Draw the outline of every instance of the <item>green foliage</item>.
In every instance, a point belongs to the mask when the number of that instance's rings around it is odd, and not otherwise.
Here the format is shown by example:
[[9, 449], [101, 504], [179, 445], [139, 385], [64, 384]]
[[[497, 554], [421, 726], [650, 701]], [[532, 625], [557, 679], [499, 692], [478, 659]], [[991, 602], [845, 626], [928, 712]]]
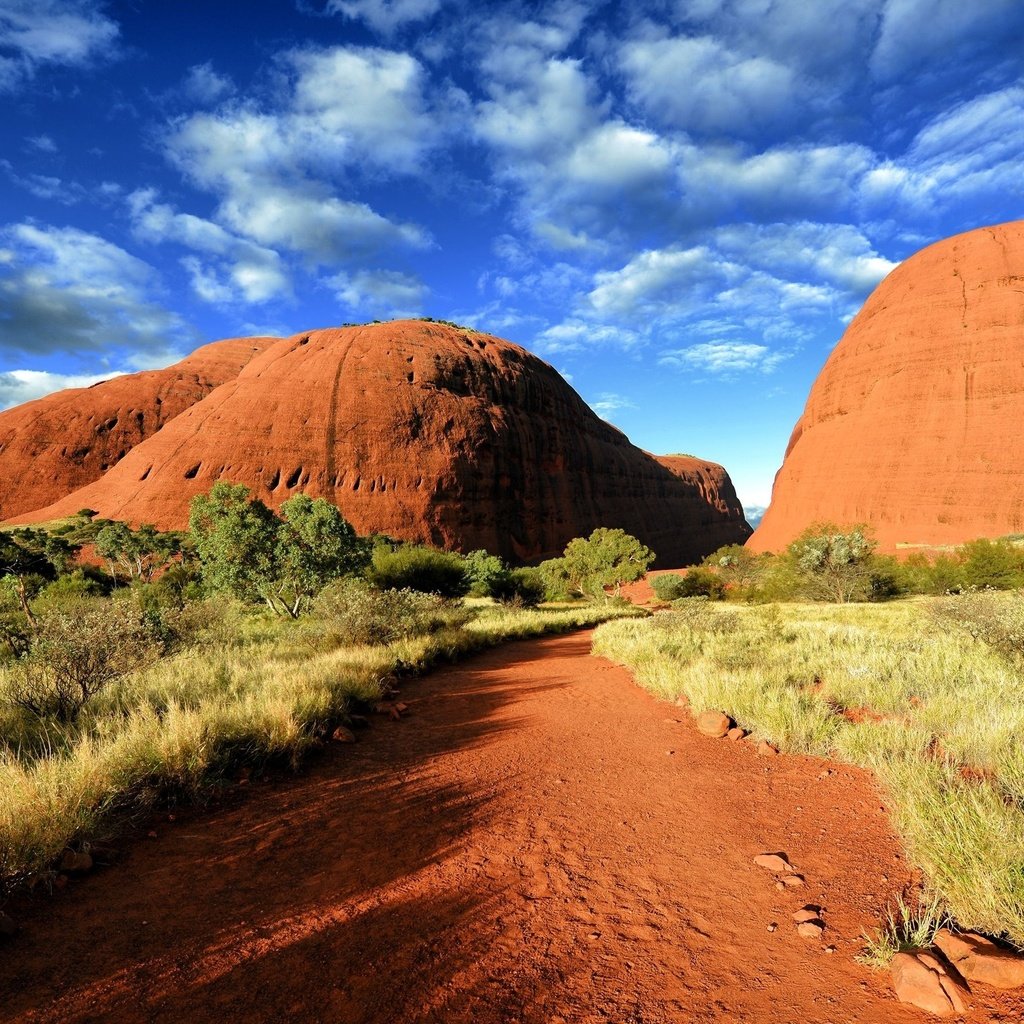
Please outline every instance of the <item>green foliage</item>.
[[671, 601], [687, 598], [701, 597], [713, 600], [723, 600], [726, 595], [725, 583], [715, 572], [699, 567], [695, 567], [688, 570], [686, 574], [670, 574], [653, 577], [650, 582], [655, 593], [660, 600]]
[[190, 533], [201, 564], [204, 583], [211, 592], [226, 592], [245, 602], [267, 601], [270, 605], [276, 577], [274, 560], [277, 537], [278, 520], [262, 501], [250, 499], [249, 487], [223, 482], [215, 483], [208, 495], [197, 495], [192, 501], [189, 521]]
[[352, 645], [387, 644], [403, 639], [430, 634], [440, 629], [461, 626], [471, 618], [471, 612], [436, 596], [411, 590], [379, 590], [365, 580], [350, 578], [332, 583], [319, 594], [314, 607], [314, 617], [319, 629], [317, 634], [322, 646], [337, 647]]
[[536, 568], [516, 568], [505, 572], [492, 582], [490, 595], [503, 604], [516, 607], [534, 607], [545, 599], [546, 583], [540, 570]]
[[970, 591], [957, 596], [952, 596], [934, 605], [932, 609], [935, 620], [945, 629], [952, 628], [987, 646], [1019, 669], [1024, 667], [1024, 594], [999, 595], [992, 591]]
[[545, 601], [560, 601], [567, 600], [573, 597], [567, 566], [564, 558], [554, 558], [543, 561], [537, 568], [545, 589]]
[[872, 934], [864, 933], [865, 949], [855, 958], [861, 963], [879, 970], [888, 969], [897, 952], [928, 950], [933, 946], [937, 932], [951, 923], [948, 915], [937, 896], [930, 903], [910, 907], [900, 895], [894, 908], [887, 911], [880, 928]]
[[336, 507], [324, 499], [313, 500], [301, 493], [284, 502], [280, 519], [261, 500], [252, 498], [247, 487], [218, 481], [207, 495], [200, 495], [193, 499], [190, 517], [190, 530], [206, 587], [210, 592], [226, 592], [245, 602], [263, 601], [274, 611], [296, 617], [305, 605], [331, 580], [356, 571], [366, 565], [369, 559], [368, 543], [358, 537]]
[[124, 522], [109, 521], [98, 530], [94, 542], [97, 554], [107, 561], [111, 574], [115, 579], [151, 581], [156, 573], [170, 565], [181, 553], [181, 537], [174, 533], [159, 532], [152, 524], [142, 524], [136, 531]]
[[978, 539], [962, 545], [958, 552], [961, 563], [961, 576], [964, 587], [986, 587], [1002, 590], [1024, 587], [1024, 549], [1017, 545], [1003, 540]]
[[862, 526], [843, 534], [833, 524], [816, 524], [808, 529], [789, 547], [809, 596], [817, 600], [828, 600], [840, 603], [866, 598], [870, 591], [872, 568], [871, 559], [875, 546]]
[[469, 552], [465, 557], [464, 563], [470, 582], [470, 588], [469, 593], [474, 596], [496, 596], [492, 589], [495, 582], [503, 579], [507, 574], [508, 570], [501, 558], [481, 549]]
[[405, 545], [394, 551], [380, 545], [374, 549], [371, 566], [367, 574], [369, 581], [382, 590], [413, 590], [449, 598], [461, 597], [467, 593], [470, 585], [469, 577], [462, 557], [456, 553], [443, 551], [419, 545]]
[[368, 544], [358, 536], [336, 506], [322, 498], [314, 500], [303, 494], [296, 494], [282, 505], [283, 522], [277, 527], [277, 540], [274, 554], [277, 589], [276, 596], [294, 618], [305, 602], [317, 594], [331, 580], [360, 571], [369, 564], [370, 554]]
[[622, 584], [639, 580], [657, 556], [638, 540], [621, 530], [601, 527], [594, 530], [588, 538], [575, 538], [567, 545], [562, 560], [569, 593], [583, 594], [591, 598], [604, 599], [609, 588], [618, 596]]
[[85, 600], [73, 608], [49, 611], [42, 615], [32, 631], [27, 653], [16, 665], [8, 695], [10, 703], [41, 718], [52, 718], [61, 723], [73, 723], [90, 699], [116, 679], [142, 667], [156, 655], [154, 638], [133, 601]]

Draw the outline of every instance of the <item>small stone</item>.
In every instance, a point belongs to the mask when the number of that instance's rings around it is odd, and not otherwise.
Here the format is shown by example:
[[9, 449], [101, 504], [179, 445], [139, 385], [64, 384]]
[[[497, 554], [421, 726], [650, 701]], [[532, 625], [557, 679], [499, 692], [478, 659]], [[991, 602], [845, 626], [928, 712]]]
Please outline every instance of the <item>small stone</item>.
[[793, 870], [792, 865], [789, 863], [784, 854], [778, 853], [764, 853], [758, 855], [753, 858], [753, 863], [760, 867], [773, 872], [787, 872]]
[[696, 717], [696, 726], [701, 733], [713, 738], [723, 738], [733, 726], [732, 720], [722, 712], [712, 711], [704, 711]]
[[147, 834], [148, 838], [155, 839], [158, 837], [158, 833], [154, 830], [150, 830]]
[[331, 737], [332, 741], [346, 743], [352, 743], [356, 742], [356, 736], [351, 730], [343, 726], [338, 726], [333, 731]]
[[688, 698], [684, 695], [680, 695], [675, 702], [676, 706], [683, 708], [689, 708], [689, 702]]
[[779, 752], [777, 748], [770, 743], [764, 740], [763, 740], [758, 743], [756, 750], [757, 754], [761, 756], [776, 756]]
[[1011, 989], [1024, 986], [1024, 957], [975, 933], [969, 932], [957, 934], [942, 928], [935, 936], [935, 944], [959, 973], [970, 982], [977, 982], [1001, 989]]
[[402, 714], [408, 711], [409, 707], [406, 703], [400, 701], [396, 702], [394, 706], [395, 710]]
[[900, 952], [894, 957], [891, 966], [891, 975], [897, 999], [942, 1017], [962, 1012], [967, 1008], [967, 991], [963, 984], [949, 975], [937, 959], [927, 954]]
[[800, 936], [805, 938], [814, 939], [820, 938], [824, 930], [825, 926], [822, 921], [817, 919], [800, 922], [797, 926], [797, 931]]
[[834, 954], [837, 948], [833, 945], [829, 945], [823, 948], [823, 952], [827, 954]]
[[66, 850], [62, 856], [58, 866], [59, 871], [71, 874], [80, 873], [85, 873], [92, 869], [93, 865], [93, 859], [90, 854], [83, 852], [78, 852], [71, 850]]
[[747, 734], [746, 730], [738, 726], [729, 729], [726, 735], [729, 740], [735, 742], [744, 739]]
[[668, 756], [672, 756], [675, 754], [675, 750], [669, 750], [665, 752]]
[[0, 938], [9, 938], [14, 936], [17, 932], [18, 928], [16, 922], [5, 913], [0, 912]]
[[767, 932], [771, 933], [775, 932], [777, 928], [777, 922], [771, 922], [767, 927]]
[[784, 876], [780, 881], [783, 887], [802, 887], [805, 883], [803, 876], [794, 873]]
[[806, 905], [792, 915], [792, 919], [798, 923], [815, 920], [819, 918], [820, 914], [820, 907], [812, 905]]

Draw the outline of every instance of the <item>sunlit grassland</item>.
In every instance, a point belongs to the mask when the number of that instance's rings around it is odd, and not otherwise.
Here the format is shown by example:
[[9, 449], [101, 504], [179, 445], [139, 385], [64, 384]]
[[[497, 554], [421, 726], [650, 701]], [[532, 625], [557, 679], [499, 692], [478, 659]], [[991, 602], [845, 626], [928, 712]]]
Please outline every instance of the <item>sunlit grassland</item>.
[[1004, 936], [1024, 947], [1024, 686], [1016, 669], [987, 646], [935, 620], [930, 598], [881, 605], [722, 607], [696, 605], [647, 620], [606, 623], [596, 633], [594, 651], [630, 668], [641, 685], [667, 700], [685, 694], [694, 710], [721, 709], [754, 734], [787, 751], [837, 758], [872, 770], [889, 794], [895, 823], [913, 860], [923, 869], [929, 886], [961, 926]]
[[92, 701], [74, 727], [47, 725], [2, 701], [10, 677], [0, 668], [0, 890], [46, 874], [67, 845], [98, 838], [125, 812], [138, 810], [160, 796], [196, 798], [238, 765], [295, 764], [361, 701], [378, 701], [387, 682], [397, 674], [416, 673], [508, 640], [563, 632], [636, 611], [602, 604], [515, 610], [476, 601], [476, 616], [466, 624], [382, 646], [330, 648], [314, 625], [243, 613], [202, 644], [169, 657], [103, 691]]

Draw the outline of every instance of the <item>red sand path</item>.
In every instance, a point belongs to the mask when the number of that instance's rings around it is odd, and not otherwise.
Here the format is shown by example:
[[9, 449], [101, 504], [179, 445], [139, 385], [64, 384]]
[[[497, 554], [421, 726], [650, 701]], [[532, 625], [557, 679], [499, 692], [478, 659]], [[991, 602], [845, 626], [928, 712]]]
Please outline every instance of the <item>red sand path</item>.
[[[25, 931], [0, 952], [0, 1016], [6, 1022], [418, 1022], [491, 1024], [573, 1022], [631, 1024], [722, 1021], [822, 1024], [924, 1021], [922, 1014], [893, 1002], [886, 981], [852, 962], [860, 932], [909, 878], [872, 783], [864, 774], [809, 758], [758, 758], [747, 745], [704, 739], [672, 708], [638, 689], [626, 671], [588, 655], [591, 633], [509, 645], [405, 686], [410, 716], [375, 726], [357, 746], [335, 746], [303, 776], [252, 786], [237, 805], [162, 826], [156, 840], [139, 840], [118, 867], [96, 873], [21, 916]], [[751, 857], [780, 849], [807, 878], [806, 889], [780, 892]], [[797, 936], [789, 915], [805, 902], [821, 903], [835, 954]], [[977, 993], [970, 1021], [1021, 1020], [1024, 1000]]]

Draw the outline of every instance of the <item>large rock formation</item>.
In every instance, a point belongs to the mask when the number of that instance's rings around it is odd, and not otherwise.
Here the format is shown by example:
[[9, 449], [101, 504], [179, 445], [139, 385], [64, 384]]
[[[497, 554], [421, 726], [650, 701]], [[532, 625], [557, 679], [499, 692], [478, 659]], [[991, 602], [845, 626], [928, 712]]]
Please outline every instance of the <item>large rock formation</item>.
[[68, 389], [0, 413], [0, 521], [43, 507], [97, 479], [136, 446], [190, 406], [202, 400], [218, 386], [236, 376], [251, 358], [280, 339], [258, 337], [226, 340], [204, 346], [179, 363], [165, 369], [120, 376], [83, 389]]
[[883, 547], [891, 551], [903, 545], [942, 545], [1024, 531], [1024, 464], [1020, 452], [1021, 425], [1024, 421], [1024, 222], [1013, 222], [956, 236], [923, 249], [893, 271], [871, 295], [827, 361], [813, 387], [804, 412], [794, 430], [774, 487], [771, 505], [748, 545], [757, 550], [781, 550], [806, 527], [818, 521], [871, 524]]
[[660, 565], [681, 566], [725, 543], [744, 540], [749, 532], [730, 482], [720, 467], [698, 462], [670, 471], [593, 413], [552, 367], [514, 344], [480, 333], [422, 321], [314, 331], [282, 340], [254, 358], [242, 372], [131, 451], [99, 481], [28, 517], [39, 522], [90, 506], [106, 516], [171, 528], [185, 525], [191, 498], [221, 479], [244, 483], [274, 507], [299, 490], [334, 501], [357, 529], [464, 550], [480, 547], [521, 562], [559, 554], [568, 540], [600, 526], [621, 527], [643, 539], [659, 556]]

